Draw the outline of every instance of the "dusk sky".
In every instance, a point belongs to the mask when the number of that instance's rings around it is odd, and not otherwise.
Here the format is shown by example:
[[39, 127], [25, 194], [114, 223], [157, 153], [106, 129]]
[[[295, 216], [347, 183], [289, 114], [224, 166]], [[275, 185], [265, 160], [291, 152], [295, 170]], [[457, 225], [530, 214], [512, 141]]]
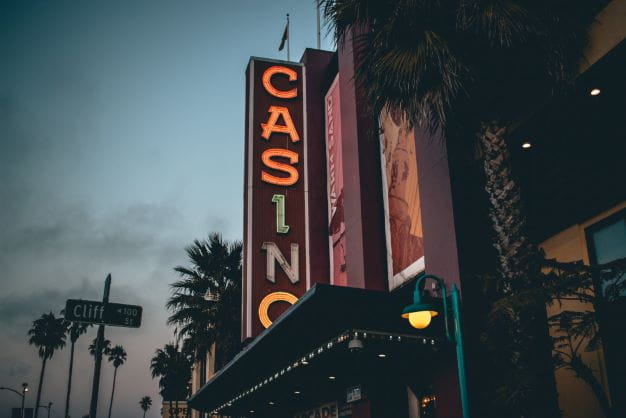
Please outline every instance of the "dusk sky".
[[[141, 417], [138, 402], [144, 394], [152, 397], [153, 405], [147, 416], [158, 417], [160, 408], [157, 382], [151, 379], [148, 364], [155, 350], [173, 339], [173, 330], [165, 325], [167, 314], [164, 308], [176, 265], [187, 264], [184, 247], [212, 231], [221, 232], [226, 239], [241, 239], [242, 225], [244, 106], [244, 72], [250, 55], [286, 59], [286, 51], [277, 52], [287, 13], [291, 13], [291, 59], [298, 61], [305, 47], [316, 47], [315, 0], [289, 1], [134, 0], [80, 1], [0, 0], [0, 287], [0, 386], [19, 388], [23, 381], [31, 386], [26, 406], [33, 407], [41, 364], [34, 347], [27, 344], [27, 332], [34, 320], [45, 312], [59, 313], [68, 298], [101, 299], [105, 275], [112, 273], [111, 301], [144, 306], [141, 329], [107, 328], [107, 338], [125, 347], [129, 359], [119, 370], [113, 416], [119, 418]], [[71, 417], [87, 415], [93, 366], [86, 347], [95, 334], [95, 327], [78, 341], [73, 384]], [[41, 403], [54, 402], [52, 417], [63, 417], [69, 350], [68, 346], [49, 360]], [[106, 414], [114, 369], [106, 362], [101, 383], [99, 416]], [[0, 390], [0, 418], [10, 417], [10, 408], [19, 406], [19, 396]], [[333, 49], [331, 36], [323, 37], [322, 48]]]

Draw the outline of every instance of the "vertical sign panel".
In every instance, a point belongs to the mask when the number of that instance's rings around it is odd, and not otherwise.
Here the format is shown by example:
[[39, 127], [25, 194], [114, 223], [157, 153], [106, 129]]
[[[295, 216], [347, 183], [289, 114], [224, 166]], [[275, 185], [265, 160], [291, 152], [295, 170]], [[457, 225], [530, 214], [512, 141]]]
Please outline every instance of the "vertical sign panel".
[[338, 285], [347, 285], [345, 238], [344, 195], [343, 156], [342, 150], [341, 123], [339, 80], [339, 75], [337, 75], [325, 98], [326, 141], [327, 163], [329, 227], [330, 276], [331, 284]]
[[244, 185], [245, 203], [244, 238], [243, 339], [255, 337], [265, 329], [307, 290], [309, 279], [307, 275], [307, 228], [305, 191], [306, 181], [304, 90], [305, 67], [295, 63], [252, 58], [247, 69], [246, 163]]
[[425, 269], [422, 224], [418, 170], [415, 143], [415, 133], [399, 115], [384, 108], [380, 116], [380, 134], [382, 173], [383, 179], [388, 257], [390, 267], [389, 289], [395, 288]]

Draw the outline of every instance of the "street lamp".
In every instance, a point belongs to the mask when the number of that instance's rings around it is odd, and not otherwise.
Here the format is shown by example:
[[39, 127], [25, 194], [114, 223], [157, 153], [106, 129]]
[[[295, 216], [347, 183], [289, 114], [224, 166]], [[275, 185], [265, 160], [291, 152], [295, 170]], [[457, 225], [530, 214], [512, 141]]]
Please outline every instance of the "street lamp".
[[28, 383], [24, 382], [22, 384], [22, 395], [21, 414], [21, 418], [25, 418], [25, 398], [26, 394], [29, 390], [28, 385]]
[[[462, 413], [463, 418], [470, 418], [469, 404], [463, 348], [463, 342], [459, 293], [455, 284], [452, 287], [450, 298], [452, 313], [449, 312], [448, 300], [446, 292], [446, 286], [443, 280], [438, 276], [427, 274], [423, 274], [417, 279], [413, 296], [413, 303], [405, 307], [402, 312], [402, 317], [409, 320], [409, 322], [414, 328], [423, 329], [429, 326], [433, 317], [438, 316], [442, 306], [446, 338], [455, 345], [461, 401]], [[439, 301], [431, 298], [427, 299], [423, 298], [420, 288], [421, 283], [426, 279], [430, 279], [434, 280], [440, 290], [442, 298], [440, 305]], [[453, 317], [454, 325], [454, 336], [450, 332], [448, 320], [451, 313]]]
[[21, 397], [21, 418], [25, 418], [25, 398], [26, 394], [29, 390], [28, 387], [28, 383], [23, 382], [25, 383], [22, 383], [22, 391], [21, 393], [18, 391], [14, 389], [6, 387], [0, 387], [0, 390], [7, 390], [15, 393], [19, 396]]
[[21, 397], [21, 418], [25, 418], [25, 411], [24, 407], [25, 401], [26, 392], [28, 392], [28, 384], [26, 383], [22, 383], [22, 391], [21, 393], [18, 391], [14, 389], [6, 387], [0, 387], [0, 390], [7, 390], [15, 393], [19, 396]]

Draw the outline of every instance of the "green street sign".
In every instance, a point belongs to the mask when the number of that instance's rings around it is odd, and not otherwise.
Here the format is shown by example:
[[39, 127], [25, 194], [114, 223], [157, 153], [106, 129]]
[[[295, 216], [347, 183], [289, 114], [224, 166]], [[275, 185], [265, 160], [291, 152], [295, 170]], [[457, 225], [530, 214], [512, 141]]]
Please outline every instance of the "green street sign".
[[142, 306], [113, 303], [104, 303], [100, 301], [94, 301], [70, 299], [66, 301], [65, 314], [65, 319], [69, 321], [114, 326], [137, 328], [141, 326], [142, 312]]

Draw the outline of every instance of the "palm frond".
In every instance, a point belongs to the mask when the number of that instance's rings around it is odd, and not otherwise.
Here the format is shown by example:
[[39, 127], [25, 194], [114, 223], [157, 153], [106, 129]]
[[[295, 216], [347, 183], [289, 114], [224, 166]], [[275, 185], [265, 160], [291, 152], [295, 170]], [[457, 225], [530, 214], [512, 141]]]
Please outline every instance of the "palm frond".
[[374, 115], [387, 104], [391, 109], [404, 113], [407, 120], [424, 124], [432, 129], [445, 129], [452, 116], [483, 122], [513, 117], [527, 98], [552, 94], [554, 88], [571, 79], [578, 67], [589, 26], [601, 2], [593, 0], [575, 5], [557, 0], [538, 2], [507, 0], [443, 0], [435, 1], [413, 0], [323, 0], [318, 1], [339, 45], [354, 45], [357, 64], [355, 82]]
[[[208, 352], [213, 344], [231, 340], [231, 334], [238, 336], [233, 340], [238, 340], [240, 323], [241, 273], [241, 257], [242, 245], [241, 241], [227, 242], [217, 233], [211, 233], [206, 240], [196, 240], [185, 249], [190, 262], [190, 266], [178, 266], [173, 270], [182, 278], [169, 285], [173, 293], [166, 303], [166, 307], [171, 313], [167, 320], [167, 324], [176, 326], [176, 337], [183, 341], [184, 352], [193, 352], [195, 358], [199, 359]], [[226, 359], [235, 353], [223, 353]], [[236, 350], [237, 344], [229, 344]]]
[[33, 322], [33, 326], [28, 332], [29, 339], [28, 341], [30, 345], [35, 345], [38, 349], [39, 356], [43, 359], [51, 359], [55, 351], [61, 349], [65, 346], [66, 342], [67, 322], [62, 318], [56, 318], [54, 314], [51, 312], [47, 314], [42, 314], [42, 316]]

